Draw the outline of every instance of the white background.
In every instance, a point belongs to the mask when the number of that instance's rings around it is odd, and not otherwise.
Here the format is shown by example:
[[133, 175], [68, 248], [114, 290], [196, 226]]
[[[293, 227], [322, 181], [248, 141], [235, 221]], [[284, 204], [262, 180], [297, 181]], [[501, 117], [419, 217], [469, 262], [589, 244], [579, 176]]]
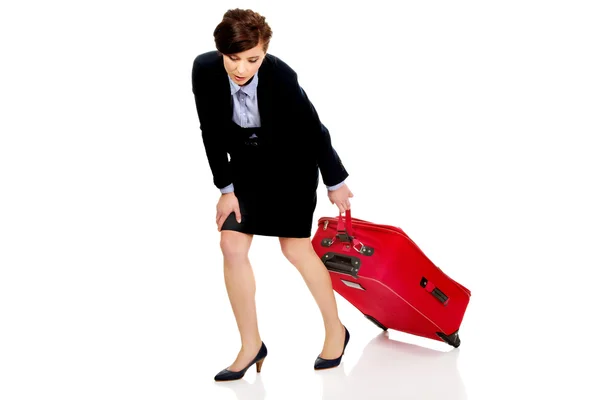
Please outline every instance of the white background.
[[[63, 1], [6, 1], [0, 8], [0, 399], [363, 399], [368, 395], [383, 399], [487, 399], [597, 396], [598, 318], [598, 203], [600, 78], [598, 7], [594, 1], [306, 1], [295, 3], [280, 1]], [[214, 49], [212, 32], [227, 8], [252, 8], [266, 16], [274, 32], [270, 52], [291, 64], [327, 127], [348, 170], [354, 217], [402, 227], [439, 267], [474, 293], [461, 329], [462, 346], [458, 349], [395, 332], [385, 335], [338, 296], [340, 316], [353, 335], [340, 368], [316, 373], [311, 367], [324, 339], [319, 312], [299, 274], [282, 256], [275, 238], [255, 238], [251, 253], [258, 288], [257, 297], [261, 333], [270, 353], [258, 378], [252, 369], [241, 382], [216, 385], [212, 376], [232, 362], [239, 348], [238, 334], [225, 291], [214, 209], [218, 196], [204, 154], [189, 78], [195, 55]], [[316, 217], [337, 215], [321, 183]]]

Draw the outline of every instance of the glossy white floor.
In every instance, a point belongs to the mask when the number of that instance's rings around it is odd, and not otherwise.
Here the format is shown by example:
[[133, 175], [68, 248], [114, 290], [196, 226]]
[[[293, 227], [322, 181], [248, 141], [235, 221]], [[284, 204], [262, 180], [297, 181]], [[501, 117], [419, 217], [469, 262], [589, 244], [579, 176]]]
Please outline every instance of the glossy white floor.
[[[122, 0], [90, 5], [86, 2], [32, 2], [1, 5], [2, 63], [0, 86], [0, 400], [41, 399], [324, 399], [479, 399], [599, 398], [597, 285], [594, 277], [600, 263], [598, 170], [599, 99], [598, 12], [592, 1], [408, 2], [372, 1], [343, 6], [338, 2], [304, 1], [293, 8], [289, 2], [261, 1], [218, 2], [178, 1], [160, 3]], [[292, 65], [332, 135], [333, 144], [350, 172], [354, 217], [402, 227], [439, 267], [474, 293], [461, 328], [460, 349], [393, 331], [384, 333], [338, 296], [340, 315], [352, 336], [340, 368], [317, 372], [311, 368], [324, 340], [320, 314], [299, 274], [281, 255], [276, 238], [255, 238], [251, 254], [256, 277], [260, 329], [270, 353], [259, 375], [252, 368], [241, 381], [217, 384], [212, 377], [234, 360], [240, 343], [223, 282], [219, 238], [214, 226], [214, 207], [218, 197], [205, 157], [190, 85], [191, 62], [198, 53], [212, 49], [212, 30], [228, 7], [252, 7], [266, 15], [275, 33], [269, 50]], [[336, 215], [321, 183], [315, 217]]]

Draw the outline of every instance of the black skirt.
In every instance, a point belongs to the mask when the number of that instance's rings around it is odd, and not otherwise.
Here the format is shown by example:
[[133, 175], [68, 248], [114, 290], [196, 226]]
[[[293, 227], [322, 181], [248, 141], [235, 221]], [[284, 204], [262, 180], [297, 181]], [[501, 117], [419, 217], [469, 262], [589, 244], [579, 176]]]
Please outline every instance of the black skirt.
[[222, 226], [222, 230], [231, 230], [256, 235], [295, 238], [307, 238], [311, 236], [314, 211], [317, 203], [318, 167], [308, 152], [289, 140], [281, 140], [270, 136], [261, 128], [243, 128], [232, 122], [227, 139], [231, 170], [233, 177], [234, 191], [240, 205], [241, 223], [236, 222], [235, 213], [230, 214]]

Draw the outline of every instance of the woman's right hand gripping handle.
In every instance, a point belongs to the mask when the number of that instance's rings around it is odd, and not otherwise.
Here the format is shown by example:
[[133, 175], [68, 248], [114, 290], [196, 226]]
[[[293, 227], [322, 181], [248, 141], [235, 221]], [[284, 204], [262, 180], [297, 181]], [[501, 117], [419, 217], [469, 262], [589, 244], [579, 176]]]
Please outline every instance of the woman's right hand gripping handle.
[[217, 204], [216, 211], [216, 221], [219, 233], [221, 229], [224, 222], [231, 213], [234, 212], [238, 223], [241, 223], [241, 214], [238, 200], [233, 191], [229, 193], [222, 194]]

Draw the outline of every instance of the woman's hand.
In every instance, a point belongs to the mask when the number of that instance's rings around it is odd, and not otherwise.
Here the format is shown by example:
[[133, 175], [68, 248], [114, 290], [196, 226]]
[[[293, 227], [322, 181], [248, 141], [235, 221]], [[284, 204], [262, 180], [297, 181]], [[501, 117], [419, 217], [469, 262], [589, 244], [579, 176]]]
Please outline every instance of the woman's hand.
[[332, 191], [328, 191], [328, 196], [331, 203], [336, 205], [339, 208], [340, 212], [344, 212], [350, 209], [351, 205], [349, 199], [353, 197], [353, 194], [345, 183], [337, 189]]
[[216, 220], [218, 231], [221, 231], [222, 226], [224, 222], [231, 213], [235, 212], [236, 219], [239, 224], [241, 221], [241, 215], [238, 200], [233, 191], [229, 193], [222, 194], [217, 204]]

